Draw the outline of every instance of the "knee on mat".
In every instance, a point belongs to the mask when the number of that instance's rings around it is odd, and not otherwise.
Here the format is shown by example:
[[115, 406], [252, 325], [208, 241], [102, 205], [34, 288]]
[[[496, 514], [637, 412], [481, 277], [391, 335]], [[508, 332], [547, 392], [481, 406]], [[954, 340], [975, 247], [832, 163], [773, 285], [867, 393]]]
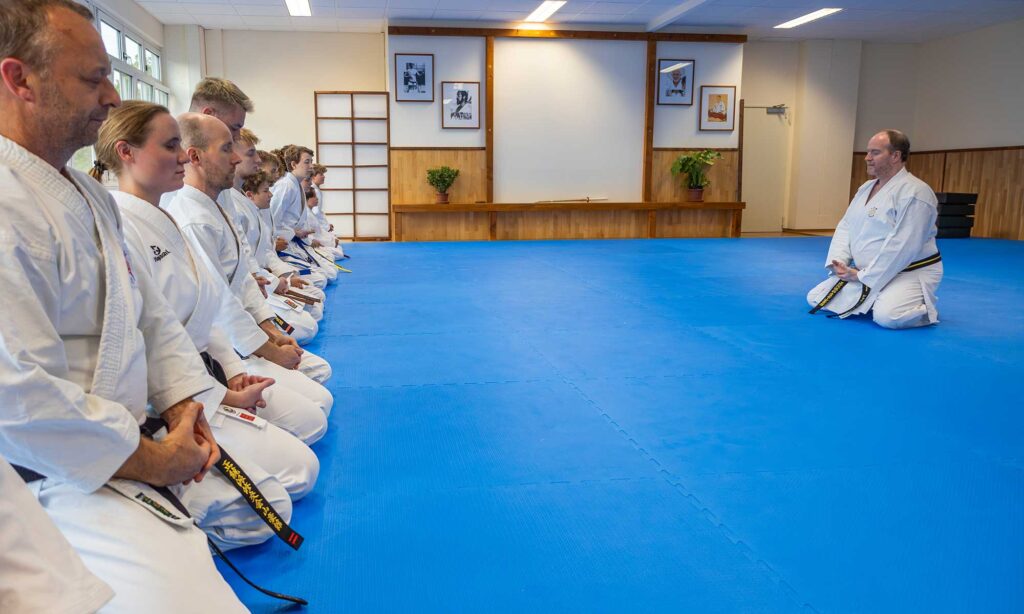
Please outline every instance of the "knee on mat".
[[291, 497], [292, 501], [296, 501], [302, 498], [312, 491], [318, 479], [320, 468], [319, 460], [315, 453], [306, 445], [296, 441], [303, 449], [295, 455], [296, 461], [289, 470], [287, 476], [282, 482], [285, 488]]
[[927, 308], [923, 303], [910, 308], [902, 308], [898, 309], [888, 305], [876, 303], [872, 310], [873, 319], [875, 323], [884, 328], [896, 330], [924, 326], [930, 323]]
[[307, 446], [311, 446], [322, 438], [326, 433], [328, 426], [326, 414], [321, 409], [311, 402], [310, 405], [310, 411], [305, 412], [306, 418], [303, 422], [302, 426], [298, 429], [300, 432], [292, 433], [297, 437]]
[[[213, 522], [212, 526], [202, 527], [213, 541], [223, 550], [227, 550], [264, 543], [276, 535], [274, 531], [249, 507], [246, 501], [239, 499], [235, 506], [245, 509], [250, 518], [237, 524]], [[257, 484], [258, 489], [286, 523], [291, 521], [293, 508], [292, 499], [283, 485], [274, 477], [268, 476]]]

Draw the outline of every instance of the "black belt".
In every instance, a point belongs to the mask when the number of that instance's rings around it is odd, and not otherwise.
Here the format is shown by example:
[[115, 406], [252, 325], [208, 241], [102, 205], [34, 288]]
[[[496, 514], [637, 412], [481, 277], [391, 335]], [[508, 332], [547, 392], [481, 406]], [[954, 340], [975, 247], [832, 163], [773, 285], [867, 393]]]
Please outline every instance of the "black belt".
[[[849, 282], [840, 279], [829, 291], [808, 313], [814, 314], [823, 308], [832, 301]], [[910, 264], [900, 272], [907, 272], [926, 267], [941, 261], [941, 254], [937, 253], [932, 256], [915, 261]], [[850, 309], [840, 314], [835, 314], [829, 317], [841, 317], [853, 312], [862, 305], [870, 293], [870, 288], [862, 284], [861, 296], [855, 305]]]
[[[245, 582], [251, 587], [264, 594], [274, 598], [302, 605], [309, 605], [307, 600], [266, 589], [256, 584], [250, 580], [230, 561], [222, 550], [207, 536], [208, 545], [215, 555], [219, 557]], [[192, 518], [186, 507], [176, 495], [167, 486], [157, 486], [149, 485], [160, 494], [187, 518]], [[144, 436], [151, 438], [153, 434], [166, 426], [165, 422], [159, 418], [148, 417], [140, 427], [140, 433]], [[11, 465], [26, 484], [45, 479], [44, 475], [22, 466]], [[288, 544], [297, 549], [302, 542], [301, 535], [297, 545]], [[221, 461], [227, 456], [221, 448]], [[219, 364], [210, 357], [209, 359], [219, 368]], [[204, 363], [207, 359], [209, 355], [204, 355]], [[216, 467], [221, 468], [221, 462]], [[229, 477], [229, 481], [235, 482]]]
[[[289, 526], [236, 461], [221, 447], [221, 458], [215, 466], [241, 495], [262, 520], [274, 531], [275, 535], [295, 550], [299, 549], [305, 539]], [[221, 364], [206, 352], [201, 352], [201, 356], [209, 374], [223, 386], [228, 387], [228, 380]], [[155, 419], [147, 419], [147, 424], [152, 420], [158, 420], [162, 427], [163, 420]]]

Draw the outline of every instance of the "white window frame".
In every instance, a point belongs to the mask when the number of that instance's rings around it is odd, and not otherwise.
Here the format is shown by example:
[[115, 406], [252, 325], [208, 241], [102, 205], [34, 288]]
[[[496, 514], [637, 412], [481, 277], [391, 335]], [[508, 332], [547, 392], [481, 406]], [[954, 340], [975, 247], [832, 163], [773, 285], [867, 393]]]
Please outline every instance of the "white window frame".
[[[120, 57], [113, 56], [108, 53], [112, 68], [130, 76], [132, 80], [131, 92], [121, 97], [125, 99], [137, 99], [138, 86], [137, 82], [141, 81], [153, 87], [153, 99], [149, 102], [157, 102], [158, 92], [163, 93], [170, 102], [170, 90], [163, 80], [165, 73], [163, 62], [164, 57], [162, 48], [153, 44], [136, 31], [126, 26], [124, 22], [102, 8], [90, 3], [85, 3], [94, 13], [95, 21], [94, 25], [99, 31], [101, 20], [118, 30], [118, 42]], [[126, 36], [140, 44], [140, 63], [143, 68], [137, 68], [127, 62], [124, 57]], [[147, 51], [157, 57], [159, 79], [145, 71]]]

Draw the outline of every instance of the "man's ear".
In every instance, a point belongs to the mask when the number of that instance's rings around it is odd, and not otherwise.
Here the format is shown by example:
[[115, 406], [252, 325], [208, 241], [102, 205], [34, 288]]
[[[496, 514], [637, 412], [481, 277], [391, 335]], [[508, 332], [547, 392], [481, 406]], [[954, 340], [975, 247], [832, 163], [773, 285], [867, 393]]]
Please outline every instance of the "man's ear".
[[186, 150], [186, 154], [191, 164], [197, 164], [201, 162], [200, 150], [195, 147], [188, 147]]
[[28, 81], [31, 70], [22, 60], [12, 57], [8, 57], [0, 61], [0, 80], [2, 80], [3, 86], [8, 92], [26, 102], [37, 102], [37, 95]]

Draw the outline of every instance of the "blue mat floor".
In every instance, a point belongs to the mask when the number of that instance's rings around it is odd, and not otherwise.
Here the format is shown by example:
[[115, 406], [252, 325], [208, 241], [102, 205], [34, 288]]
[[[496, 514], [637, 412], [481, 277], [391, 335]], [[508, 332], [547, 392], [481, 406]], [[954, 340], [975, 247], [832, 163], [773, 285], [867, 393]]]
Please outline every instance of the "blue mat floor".
[[[310, 599], [309, 612], [1024, 612], [1024, 408], [1019, 393], [1024, 364], [1024, 242], [977, 240], [940, 242], [947, 276], [939, 292], [940, 326], [908, 331], [884, 331], [865, 318], [840, 321], [806, 314], [805, 292], [821, 279], [828, 238], [785, 239], [359, 244], [350, 246], [352, 273], [328, 290], [327, 315], [311, 348], [333, 364], [331, 431], [315, 447], [323, 466], [316, 492], [297, 504], [292, 525], [308, 539], [298, 553], [277, 542], [234, 552], [233, 559], [259, 583]], [[254, 612], [289, 611], [287, 607], [255, 592], [221, 569]]]

